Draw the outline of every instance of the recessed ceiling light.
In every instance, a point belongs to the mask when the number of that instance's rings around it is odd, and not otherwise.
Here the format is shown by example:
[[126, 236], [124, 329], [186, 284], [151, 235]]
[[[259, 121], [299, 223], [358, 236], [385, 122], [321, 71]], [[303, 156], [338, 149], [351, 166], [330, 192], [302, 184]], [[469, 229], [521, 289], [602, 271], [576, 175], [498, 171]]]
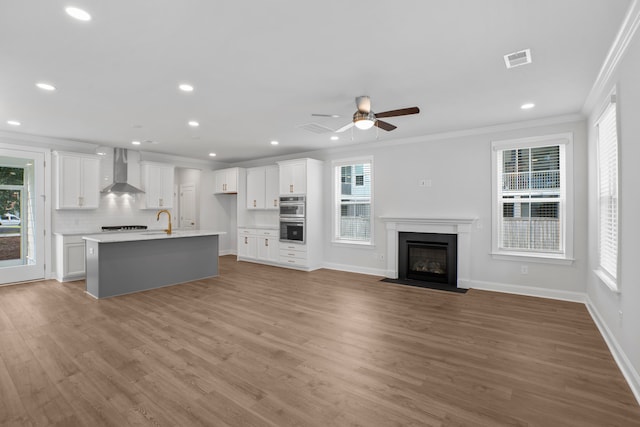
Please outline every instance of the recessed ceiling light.
[[195, 89], [194, 88], [193, 86], [189, 84], [184, 83], [179, 85], [179, 89], [185, 92], [191, 92]]
[[210, 157], [215, 157], [216, 155], [217, 154], [212, 152], [210, 153], [209, 154]]
[[329, 138], [333, 141], [335, 141], [339, 140], [339, 137], [338, 136], [332, 136]]
[[272, 145], [274, 145], [274, 146], [279, 144], [279, 142], [275, 140], [273, 140], [269, 143]]
[[55, 86], [52, 85], [47, 83], [41, 82], [39, 82], [35, 85], [39, 88], [48, 91], [52, 91], [56, 90]]
[[189, 120], [188, 125], [192, 127], [197, 127], [199, 126], [199, 122], [195, 121], [190, 121]]
[[14, 120], [9, 120], [8, 119], [7, 124], [14, 126], [20, 126], [21, 124], [21, 122]]
[[535, 104], [533, 103], [526, 103], [522, 105], [521, 106], [520, 108], [524, 110], [529, 109], [531, 109], [535, 107]]
[[142, 143], [139, 141], [135, 140], [130, 143], [133, 145], [139, 145]]
[[91, 15], [87, 12], [84, 10], [78, 8], [72, 7], [68, 7], [64, 10], [68, 15], [78, 20], [85, 21], [90, 21], [91, 19]]

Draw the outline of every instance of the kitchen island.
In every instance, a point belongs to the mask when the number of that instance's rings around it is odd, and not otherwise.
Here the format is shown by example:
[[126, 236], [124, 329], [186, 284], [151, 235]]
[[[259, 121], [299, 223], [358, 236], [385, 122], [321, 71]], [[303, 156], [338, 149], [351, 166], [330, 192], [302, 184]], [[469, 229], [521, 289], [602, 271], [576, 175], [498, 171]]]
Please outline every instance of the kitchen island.
[[163, 231], [154, 231], [93, 234], [82, 236], [86, 243], [85, 253], [86, 257], [86, 292], [96, 298], [103, 298], [147, 290], [201, 279], [218, 275], [218, 236], [224, 232], [197, 230], [183, 230], [168, 234]]

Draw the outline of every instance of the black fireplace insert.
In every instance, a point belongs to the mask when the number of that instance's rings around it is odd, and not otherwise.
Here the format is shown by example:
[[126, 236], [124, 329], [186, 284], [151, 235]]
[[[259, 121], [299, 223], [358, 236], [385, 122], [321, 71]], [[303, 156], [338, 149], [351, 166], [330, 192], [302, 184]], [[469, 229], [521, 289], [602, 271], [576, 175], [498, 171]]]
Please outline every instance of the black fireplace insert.
[[438, 288], [457, 288], [457, 234], [426, 233], [400, 232], [398, 242], [398, 280], [403, 280], [418, 286], [422, 283], [426, 287], [433, 285]]

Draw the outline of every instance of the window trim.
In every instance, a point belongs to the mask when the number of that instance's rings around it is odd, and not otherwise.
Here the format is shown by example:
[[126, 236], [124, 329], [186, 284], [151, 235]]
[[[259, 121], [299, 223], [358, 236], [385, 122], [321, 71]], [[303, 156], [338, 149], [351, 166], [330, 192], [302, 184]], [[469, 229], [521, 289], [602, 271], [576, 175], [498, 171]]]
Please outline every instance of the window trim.
[[[370, 248], [375, 246], [374, 195], [374, 181], [375, 177], [374, 170], [374, 161], [373, 156], [364, 156], [360, 157], [333, 160], [331, 165], [332, 195], [332, 210], [331, 243], [336, 246], [341, 246]], [[340, 175], [337, 168], [356, 164], [361, 164], [365, 163], [370, 163], [371, 178], [370, 213], [370, 241], [342, 239], [338, 238], [337, 222], [340, 215], [340, 204], [338, 198], [341, 193], [341, 182]]]
[[[597, 242], [596, 263], [597, 267], [593, 271], [597, 278], [613, 292], [617, 294], [621, 292], [619, 284], [620, 266], [620, 238], [621, 234], [620, 211], [620, 187], [621, 183], [620, 176], [620, 127], [619, 114], [617, 100], [617, 88], [615, 86], [606, 98], [601, 107], [597, 119], [594, 124], [596, 139], [595, 143], [596, 153], [596, 166], [597, 168], [595, 193], [597, 206], [596, 211]], [[616, 277], [612, 276], [601, 264], [601, 212], [600, 207], [601, 203], [600, 190], [600, 152], [599, 129], [600, 124], [611, 105], [615, 106], [616, 135], [617, 189], [617, 211], [616, 225], [617, 229], [616, 250]]]
[[[561, 133], [505, 140], [491, 141], [492, 223], [492, 247], [491, 254], [494, 259], [509, 260], [571, 265], [574, 260], [574, 197], [573, 174], [573, 132]], [[543, 147], [541, 146], [556, 145], [564, 146], [564, 150], [560, 150], [561, 162], [564, 162], [564, 169], [561, 168], [561, 182], [565, 183], [561, 191], [563, 202], [561, 224], [564, 251], [559, 253], [510, 250], [499, 249], [499, 217], [502, 213], [498, 210], [499, 180], [497, 175], [498, 167], [498, 151], [510, 149]]]

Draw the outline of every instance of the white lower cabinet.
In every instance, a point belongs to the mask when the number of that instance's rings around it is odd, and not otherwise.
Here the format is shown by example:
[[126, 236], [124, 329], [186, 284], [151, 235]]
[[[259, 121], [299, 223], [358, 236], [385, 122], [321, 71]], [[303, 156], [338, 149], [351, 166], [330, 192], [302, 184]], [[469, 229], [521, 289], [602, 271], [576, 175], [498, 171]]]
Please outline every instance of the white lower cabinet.
[[249, 259], [255, 259], [257, 256], [255, 229], [239, 228], [237, 233], [238, 237], [238, 241], [237, 254], [238, 258]]
[[277, 230], [256, 230], [256, 232], [257, 259], [277, 263], [279, 260], [279, 238]]
[[308, 267], [308, 256], [307, 249], [306, 245], [300, 244], [293, 244], [295, 243], [284, 244], [284, 243], [280, 246], [279, 257], [281, 263], [286, 265], [300, 267]]
[[238, 259], [262, 261], [270, 263], [277, 263], [279, 260], [279, 238], [277, 229], [266, 229], [238, 228], [238, 244], [237, 255]]
[[85, 242], [80, 235], [70, 235], [56, 234], [56, 272], [57, 280], [61, 282], [75, 280], [83, 279], [86, 273], [85, 266]]

